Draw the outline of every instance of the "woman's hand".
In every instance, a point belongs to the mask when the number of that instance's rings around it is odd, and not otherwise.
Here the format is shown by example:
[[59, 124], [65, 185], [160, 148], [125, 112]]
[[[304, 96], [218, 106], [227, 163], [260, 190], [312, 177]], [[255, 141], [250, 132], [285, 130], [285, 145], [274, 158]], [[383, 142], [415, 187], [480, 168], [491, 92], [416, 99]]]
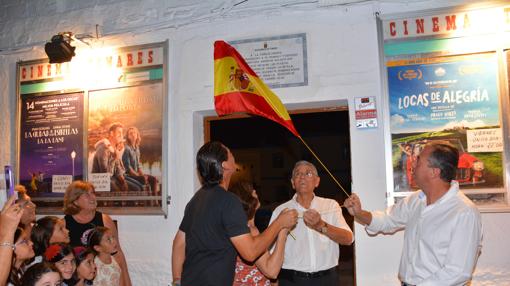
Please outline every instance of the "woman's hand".
[[4, 239], [10, 237], [12, 238], [17, 227], [23, 214], [23, 208], [18, 204], [13, 204], [16, 198], [15, 196], [11, 196], [4, 206], [1, 212], [0, 217], [0, 238]]

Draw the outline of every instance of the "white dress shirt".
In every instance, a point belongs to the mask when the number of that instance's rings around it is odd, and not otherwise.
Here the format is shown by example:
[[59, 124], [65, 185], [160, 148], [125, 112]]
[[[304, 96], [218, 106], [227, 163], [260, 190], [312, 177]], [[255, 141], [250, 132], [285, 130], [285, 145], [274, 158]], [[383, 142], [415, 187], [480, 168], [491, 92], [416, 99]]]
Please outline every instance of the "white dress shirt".
[[[290, 234], [287, 237], [285, 248], [284, 259], [282, 268], [306, 272], [315, 272], [329, 269], [338, 265], [339, 251], [339, 245], [328, 237], [321, 233], [306, 226], [302, 218], [303, 213], [307, 210], [296, 201], [297, 196], [295, 195], [291, 200], [277, 207], [273, 213], [271, 219], [271, 223], [275, 220], [282, 210], [286, 208], [291, 209], [296, 209], [300, 217], [296, 226], [292, 231], [295, 241]], [[314, 196], [310, 208], [316, 210], [321, 214], [321, 218], [330, 225], [351, 231], [342, 215], [342, 211], [339, 205], [335, 200]]]
[[450, 189], [438, 201], [428, 206], [426, 202], [426, 196], [421, 190], [416, 192], [383, 212], [377, 211], [372, 213], [372, 223], [366, 227], [367, 232], [374, 234], [378, 232], [390, 233], [405, 227], [404, 245], [400, 264], [399, 277], [402, 281], [412, 285], [426, 286], [457, 285], [463, 285], [470, 280], [481, 246], [482, 232], [481, 216], [475, 205], [460, 191], [457, 181], [452, 181]]

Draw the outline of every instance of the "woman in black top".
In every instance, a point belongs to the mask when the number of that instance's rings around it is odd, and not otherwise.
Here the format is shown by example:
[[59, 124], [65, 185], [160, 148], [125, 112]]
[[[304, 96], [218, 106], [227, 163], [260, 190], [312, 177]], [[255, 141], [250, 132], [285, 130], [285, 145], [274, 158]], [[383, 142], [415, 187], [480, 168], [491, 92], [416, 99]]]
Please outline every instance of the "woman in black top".
[[119, 251], [112, 254], [122, 270], [122, 280], [125, 282], [123, 286], [131, 286], [131, 282], [125, 257], [121, 248], [116, 226], [110, 216], [97, 211], [97, 204], [94, 186], [91, 183], [82, 181], [75, 181], [69, 185], [64, 196], [64, 210], [66, 223], [69, 233], [72, 246], [87, 246], [87, 238], [88, 234], [94, 227], [101, 226], [105, 226], [111, 230], [119, 243]]

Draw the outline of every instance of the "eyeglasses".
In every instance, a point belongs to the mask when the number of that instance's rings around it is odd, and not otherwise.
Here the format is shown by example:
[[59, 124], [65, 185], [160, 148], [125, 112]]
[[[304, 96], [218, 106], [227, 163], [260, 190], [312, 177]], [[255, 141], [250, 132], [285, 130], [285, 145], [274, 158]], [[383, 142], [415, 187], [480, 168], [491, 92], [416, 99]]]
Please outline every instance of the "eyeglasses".
[[16, 250], [16, 247], [20, 245], [24, 244], [28, 245], [30, 241], [31, 240], [25, 239], [23, 239], [19, 241], [14, 244], [13, 249], [14, 250]]
[[293, 174], [293, 178], [298, 178], [303, 177], [310, 178], [316, 175], [315, 173], [311, 171], [306, 171], [308, 172], [296, 172]]
[[92, 190], [93, 191], [88, 191], [82, 194], [82, 195], [86, 195], [84, 196], [89, 197], [96, 196], [96, 192]]

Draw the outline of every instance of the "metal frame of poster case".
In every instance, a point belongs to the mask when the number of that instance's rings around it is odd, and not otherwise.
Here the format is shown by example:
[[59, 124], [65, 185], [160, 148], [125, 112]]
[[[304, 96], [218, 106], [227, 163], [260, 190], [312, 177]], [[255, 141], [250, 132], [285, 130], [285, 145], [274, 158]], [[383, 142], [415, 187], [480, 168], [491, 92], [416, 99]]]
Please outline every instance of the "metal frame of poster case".
[[[16, 127], [16, 163], [17, 184], [20, 180], [20, 168], [22, 152], [21, 141], [22, 137], [21, 130], [22, 124], [27, 125], [27, 118], [22, 118], [22, 98], [38, 99], [50, 96], [57, 97], [56, 102], [65, 102], [64, 96], [71, 94], [81, 94], [83, 106], [81, 112], [81, 140], [82, 154], [72, 154], [73, 166], [72, 176], [53, 176], [51, 181], [56, 182], [54, 177], [63, 177], [65, 182], [75, 177], [74, 162], [75, 158], [81, 157], [82, 166], [77, 166], [77, 173], [81, 172], [83, 180], [89, 180], [88, 152], [87, 143], [89, 135], [89, 97], [91, 93], [96, 93], [131, 89], [133, 90], [156, 85], [160, 85], [161, 115], [160, 121], [161, 131], [161, 159], [159, 164], [161, 172], [158, 182], [159, 188], [159, 194], [141, 192], [119, 195], [97, 196], [99, 210], [110, 214], [129, 215], [162, 215], [167, 216], [170, 202], [167, 174], [168, 170], [168, 144], [168, 41], [116, 48], [106, 62], [110, 66], [120, 65], [118, 60], [123, 62], [122, 67], [116, 71], [120, 73], [117, 81], [104, 84], [85, 86], [79, 86], [64, 76], [71, 63], [64, 63], [60, 67], [61, 76], [56, 76], [56, 66], [48, 64], [48, 59], [43, 59], [17, 62], [16, 70], [16, 102], [17, 106]], [[29, 189], [29, 194], [37, 205], [37, 214], [63, 214], [62, 210], [63, 194], [50, 196], [54, 189], [50, 184], [50, 178], [43, 179], [44, 172], [40, 177], [33, 176], [30, 182], [40, 179], [41, 190], [48, 193], [40, 195]], [[44, 114], [48, 113], [62, 121], [68, 112], [55, 111], [46, 105], [42, 110], [36, 110]], [[147, 58], [156, 58], [158, 52], [161, 56], [160, 61], [151, 65]], [[101, 65], [95, 65], [91, 72], [101, 73]], [[53, 154], [46, 154], [44, 158], [50, 160], [60, 156]], [[62, 128], [60, 125], [41, 128], [52, 129]], [[76, 133], [76, 131], [62, 130], [63, 134]], [[146, 185], [139, 190], [151, 190]], [[22, 86], [22, 78], [25, 78], [26, 86]], [[128, 126], [124, 126], [125, 137]], [[65, 185], [57, 191], [63, 192]], [[126, 61], [130, 61], [131, 65], [126, 66]], [[31, 132], [37, 132], [41, 129], [35, 129]], [[70, 150], [63, 146], [68, 154]], [[47, 75], [53, 72], [53, 77]], [[137, 100], [143, 100], [139, 95]], [[22, 67], [26, 67], [23, 74]]]
[[[503, 39], [502, 34], [508, 38], [510, 31], [499, 31], [493, 34], [473, 35], [467, 35], [463, 37], [453, 37], [449, 35], [430, 35], [422, 38], [396, 39], [384, 40], [384, 21], [410, 19], [420, 17], [424, 18], [451, 13], [471, 12], [486, 9], [499, 9], [508, 8], [490, 4], [486, 7], [473, 10], [468, 7], [456, 7], [434, 10], [422, 11], [413, 13], [386, 15], [382, 17], [377, 14], [377, 24], [380, 59], [380, 71], [382, 79], [381, 83], [384, 127], [384, 141], [386, 164], [387, 194], [387, 204], [392, 205], [397, 201], [407, 196], [413, 192], [399, 192], [395, 191], [394, 165], [391, 121], [390, 86], [388, 76], [389, 69], [386, 63], [397, 60], [411, 60], [415, 59], [418, 64], [422, 59], [439, 58], [449, 58], [457, 56], [475, 57], [486, 55], [494, 55], [496, 64], [495, 78], [496, 92], [499, 96], [499, 127], [502, 131], [503, 150], [501, 152], [501, 172], [502, 186], [494, 188], [484, 188], [474, 185], [468, 190], [461, 188], [465, 194], [472, 198], [482, 212], [510, 212], [510, 196], [508, 188], [508, 184], [510, 177], [510, 138], [510, 119], [509, 88], [510, 76], [507, 72], [507, 64], [504, 51], [510, 48], [510, 40], [499, 40], [496, 45], [481, 41], [481, 45], [474, 47], [465, 47], [461, 51], [445, 48], [435, 48], [427, 43], [445, 43], [449, 41], [464, 44], [477, 38], [490, 37]], [[385, 46], [392, 48], [400, 46], [403, 52], [399, 54], [396, 50], [385, 51]], [[492, 193], [496, 197], [500, 196], [500, 200], [496, 203], [491, 202]]]

